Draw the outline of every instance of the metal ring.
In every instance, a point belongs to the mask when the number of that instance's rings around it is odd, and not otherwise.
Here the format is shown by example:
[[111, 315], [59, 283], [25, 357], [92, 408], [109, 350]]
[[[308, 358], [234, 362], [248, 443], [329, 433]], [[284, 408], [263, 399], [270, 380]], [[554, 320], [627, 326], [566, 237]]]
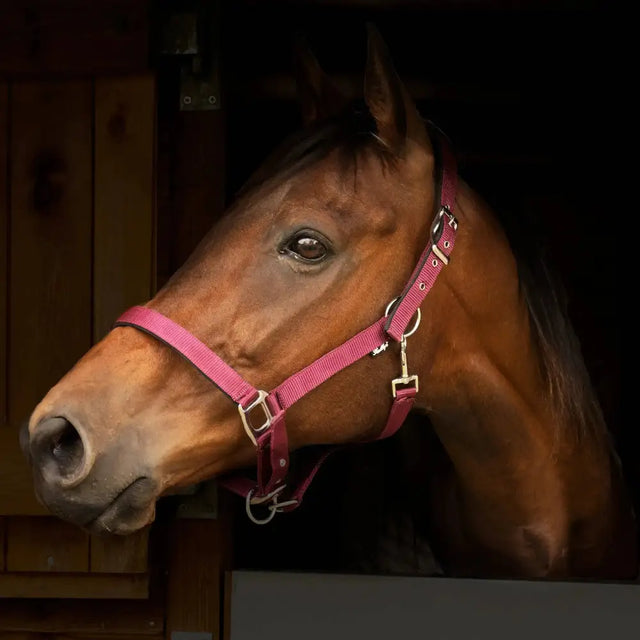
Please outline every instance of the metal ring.
[[396, 302], [400, 300], [400, 296], [399, 296], [395, 298], [387, 305], [385, 312], [385, 317], [388, 317], [391, 310], [393, 306]]
[[421, 321], [421, 312], [420, 308], [417, 308], [416, 313], [416, 318], [413, 326], [409, 332], [403, 334], [402, 338], [405, 339], [415, 333], [419, 326]]
[[[416, 311], [416, 319], [412, 328], [406, 333], [402, 334], [402, 339], [406, 338], [414, 334], [418, 328], [420, 324], [421, 320], [421, 311], [419, 306]], [[385, 312], [385, 317], [388, 317], [391, 310], [394, 304], [396, 304], [400, 299], [400, 295], [391, 301], [387, 306]]]
[[[268, 515], [264, 518], [259, 518], [254, 515], [252, 511], [252, 500], [255, 489], [251, 489], [246, 497], [246, 504], [245, 502], [246, 513], [249, 518], [254, 524], [261, 525], [269, 523], [275, 516], [277, 512], [274, 505], [267, 505]], [[257, 504], [265, 503], [271, 500], [277, 501], [278, 492], [267, 496], [259, 502]]]

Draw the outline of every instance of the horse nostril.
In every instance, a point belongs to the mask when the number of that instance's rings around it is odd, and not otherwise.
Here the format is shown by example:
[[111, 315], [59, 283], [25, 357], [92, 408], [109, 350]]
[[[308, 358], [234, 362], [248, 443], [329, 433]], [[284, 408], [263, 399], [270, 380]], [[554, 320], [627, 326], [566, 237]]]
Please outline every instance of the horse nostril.
[[30, 448], [33, 464], [40, 467], [43, 473], [58, 480], [69, 481], [75, 478], [84, 466], [85, 458], [85, 449], [81, 436], [73, 424], [63, 417], [48, 418], [38, 425], [33, 435]]
[[53, 456], [57, 461], [60, 467], [65, 469], [76, 468], [82, 460], [84, 448], [79, 434], [71, 424], [68, 423], [53, 442], [51, 451]]

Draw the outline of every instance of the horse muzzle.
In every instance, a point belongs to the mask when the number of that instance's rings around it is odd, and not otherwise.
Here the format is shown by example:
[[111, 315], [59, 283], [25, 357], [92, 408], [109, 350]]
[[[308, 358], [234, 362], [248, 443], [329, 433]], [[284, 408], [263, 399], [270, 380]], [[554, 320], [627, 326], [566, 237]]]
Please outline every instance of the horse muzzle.
[[133, 448], [128, 449], [119, 443], [107, 452], [96, 457], [91, 447], [89, 439], [80, 425], [62, 415], [42, 418], [29, 433], [28, 425], [23, 426], [20, 438], [22, 448], [33, 469], [34, 487], [39, 500], [56, 516], [94, 532], [126, 534], [141, 528], [153, 520], [158, 487], [150, 472], [140, 461]]

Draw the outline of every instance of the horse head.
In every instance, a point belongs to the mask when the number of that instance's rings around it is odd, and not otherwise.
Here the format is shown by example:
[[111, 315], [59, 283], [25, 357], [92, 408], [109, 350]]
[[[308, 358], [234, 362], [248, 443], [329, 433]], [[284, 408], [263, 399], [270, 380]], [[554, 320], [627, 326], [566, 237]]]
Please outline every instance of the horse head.
[[[402, 289], [429, 236], [437, 200], [432, 143], [424, 123], [394, 69], [384, 43], [373, 29], [370, 33], [364, 85], [364, 104], [354, 104], [333, 85], [307, 50], [298, 57], [298, 79], [305, 126], [261, 167], [185, 264], [146, 306], [185, 328], [259, 389], [270, 389], [375, 321]], [[24, 446], [31, 458], [37, 495], [55, 514], [85, 527], [121, 533], [137, 529], [153, 519], [155, 499], [166, 492], [252, 464], [256, 449], [243, 431], [236, 406], [182, 358], [152, 337], [127, 326], [118, 326], [90, 350], [36, 407], [30, 419]], [[382, 430], [391, 400], [388, 382], [399, 374], [398, 357], [386, 353], [384, 357], [360, 359], [300, 400], [287, 414], [287, 434], [291, 450], [313, 444], [335, 444], [369, 439]], [[429, 316], [424, 323], [435, 340], [438, 324]]]

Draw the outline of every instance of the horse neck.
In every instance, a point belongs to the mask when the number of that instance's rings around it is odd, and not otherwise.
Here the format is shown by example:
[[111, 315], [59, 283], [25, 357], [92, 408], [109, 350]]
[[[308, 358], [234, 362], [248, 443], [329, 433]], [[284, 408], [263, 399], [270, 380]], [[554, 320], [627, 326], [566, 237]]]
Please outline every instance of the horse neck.
[[425, 320], [430, 329], [422, 334], [422, 342], [408, 347], [421, 355], [420, 369], [425, 370], [422, 400], [436, 422], [468, 424], [470, 419], [487, 425], [488, 430], [496, 429], [500, 440], [504, 440], [505, 419], [512, 423], [531, 422], [539, 423], [535, 431], [537, 440], [557, 440], [559, 434], [572, 432], [558, 423], [561, 419], [551, 408], [549, 393], [542, 375], [535, 343], [533, 339], [528, 309], [520, 288], [516, 261], [505, 235], [492, 212], [464, 182], [460, 187], [456, 203], [456, 212], [460, 225], [451, 263], [441, 275], [441, 281], [426, 300]]
[[605, 533], [604, 516], [610, 516], [612, 488], [610, 456], [602, 428], [580, 431], [576, 418], [557, 410], [548, 385], [543, 377], [528, 310], [520, 288], [515, 258], [495, 217], [477, 195], [463, 183], [456, 203], [460, 226], [450, 266], [425, 303], [426, 331], [409, 346], [409, 356], [421, 372], [419, 406], [427, 413], [450, 461], [450, 479], [455, 505], [447, 505], [439, 520], [450, 525], [445, 534], [451, 547], [491, 547], [505, 565], [488, 568], [507, 573], [563, 573], [571, 561], [571, 530], [576, 521], [586, 523], [587, 543], [597, 547]]

